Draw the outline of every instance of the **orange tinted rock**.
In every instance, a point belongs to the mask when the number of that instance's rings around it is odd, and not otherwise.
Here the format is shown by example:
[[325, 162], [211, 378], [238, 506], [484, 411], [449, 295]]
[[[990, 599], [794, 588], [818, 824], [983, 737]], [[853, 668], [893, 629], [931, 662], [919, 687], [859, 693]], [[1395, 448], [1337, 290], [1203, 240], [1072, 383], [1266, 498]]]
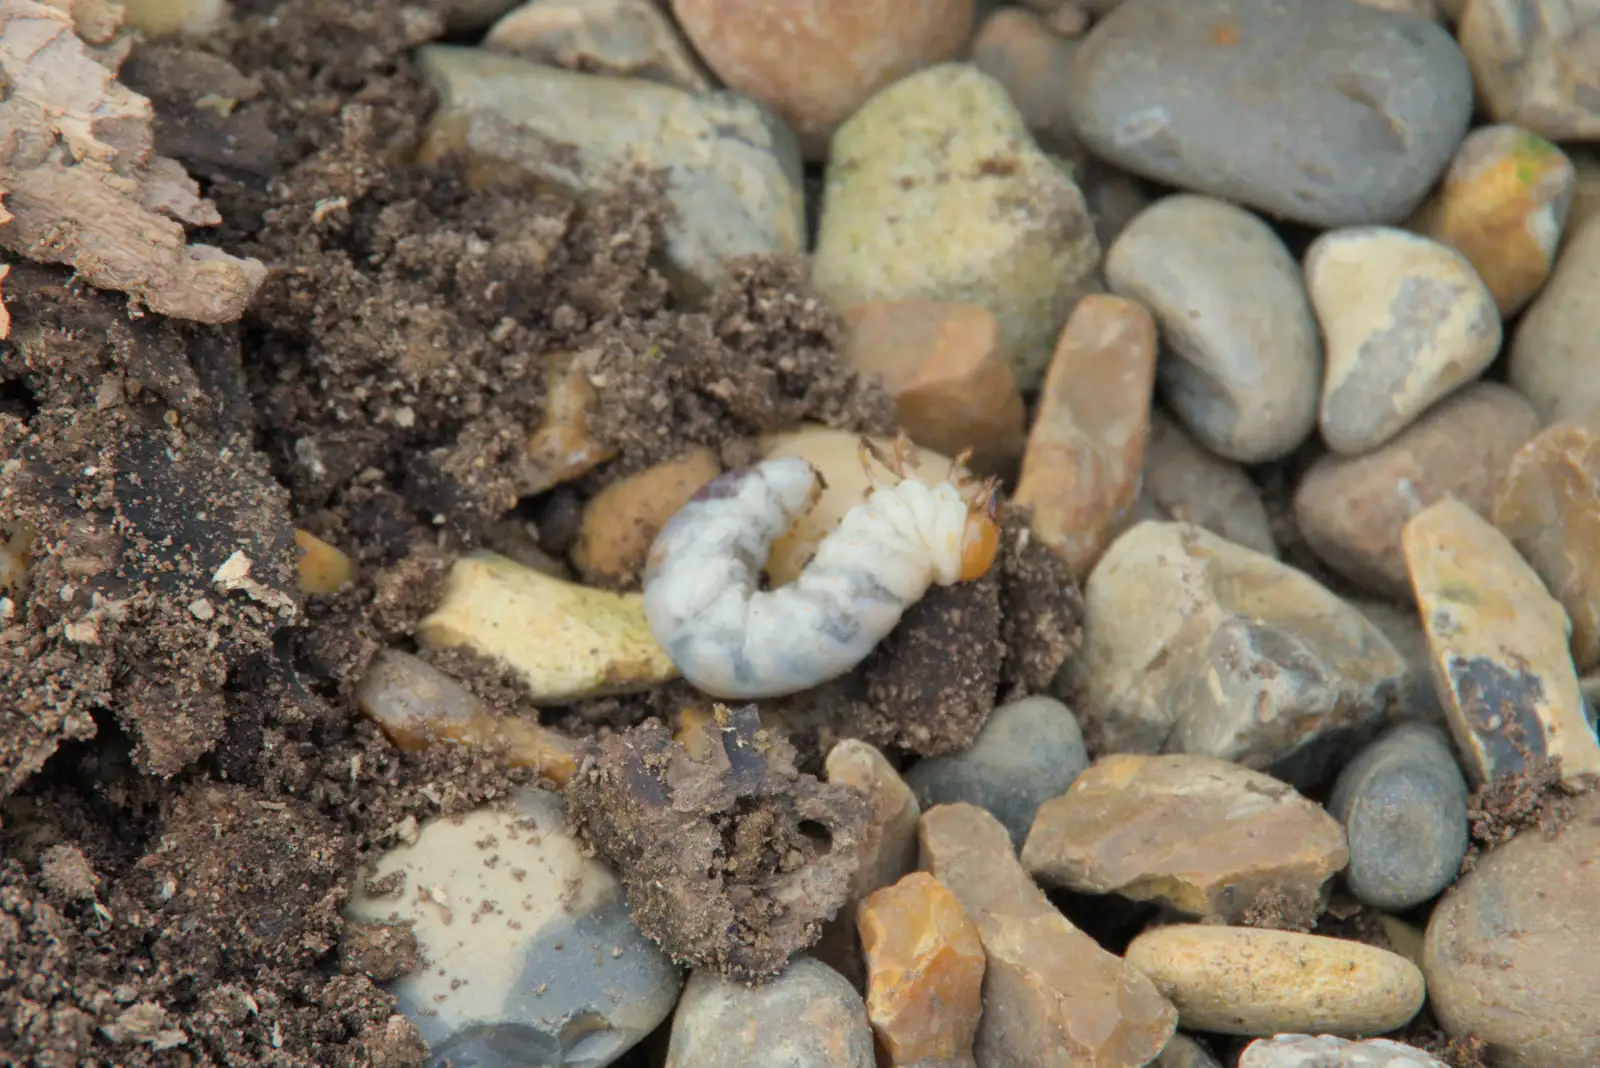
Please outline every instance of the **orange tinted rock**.
[[830, 134], [876, 91], [920, 68], [956, 57], [968, 42], [974, 16], [974, 0], [673, 0], [671, 6], [680, 26], [701, 57], [729, 87], [774, 109], [793, 129], [808, 159], [826, 159]]
[[1090, 294], [1079, 303], [1062, 331], [1046, 375], [1014, 498], [1033, 507], [1033, 530], [1038, 537], [1062, 554], [1081, 582], [1128, 519], [1136, 499], [1149, 429], [1157, 350], [1157, 330], [1151, 314], [1136, 302], [1110, 295]]
[[703, 446], [606, 486], [586, 504], [572, 553], [573, 562], [585, 581], [597, 585], [618, 587], [631, 585], [640, 573], [652, 542], [668, 519], [686, 503], [694, 492], [722, 472], [715, 452]]
[[988, 309], [974, 304], [927, 300], [868, 301], [848, 307], [843, 314], [850, 331], [846, 357], [860, 372], [880, 375], [896, 401], [899, 421], [916, 443], [952, 456], [972, 448], [972, 470], [983, 475], [1010, 470], [1020, 457], [1025, 439], [1023, 403], [1001, 341], [998, 322]]
[[309, 595], [334, 593], [353, 578], [353, 567], [348, 555], [307, 531], [296, 528], [294, 534], [298, 554], [297, 579], [300, 592]]
[[1225, 761], [1198, 755], [1152, 756], [1121, 754], [1102, 758], [1079, 776], [1067, 792], [1041, 806], [1021, 855], [1022, 866], [1046, 884], [1089, 893], [1115, 892], [1133, 899], [1160, 902], [1195, 917], [1227, 923], [1239, 923], [1264, 892], [1283, 896], [1312, 916], [1317, 913], [1325, 883], [1349, 861], [1344, 829], [1322, 807], [1271, 776]]
[[518, 492], [524, 496], [536, 495], [562, 482], [575, 478], [615, 455], [616, 450], [596, 443], [589, 435], [588, 420], [596, 399], [583, 362], [567, 354], [557, 354], [549, 359], [544, 369], [546, 392], [545, 412], [541, 425], [532, 432], [518, 470]]
[[868, 964], [867, 1014], [893, 1068], [901, 1068], [929, 1058], [969, 1059], [982, 1008], [982, 983], [986, 959], [980, 939], [955, 896], [931, 875], [915, 871], [891, 886], [878, 890], [863, 901], [856, 918]]
[[1584, 672], [1600, 664], [1600, 412], [1549, 427], [1532, 439], [1513, 458], [1492, 513], [1497, 527], [1513, 542], [1567, 612], [1572, 624], [1571, 648], [1577, 668]]
[[921, 865], [954, 894], [977, 929], [986, 954], [985, 1004], [974, 1049], [979, 1063], [1014, 1068], [1054, 1068], [1065, 1063], [1088, 1068], [1119, 1068], [1150, 1063], [1176, 1031], [1177, 1012], [1143, 973], [1107, 951], [1058, 912], [1017, 862], [1007, 830], [992, 815], [973, 805], [962, 803], [933, 807], [919, 821]]

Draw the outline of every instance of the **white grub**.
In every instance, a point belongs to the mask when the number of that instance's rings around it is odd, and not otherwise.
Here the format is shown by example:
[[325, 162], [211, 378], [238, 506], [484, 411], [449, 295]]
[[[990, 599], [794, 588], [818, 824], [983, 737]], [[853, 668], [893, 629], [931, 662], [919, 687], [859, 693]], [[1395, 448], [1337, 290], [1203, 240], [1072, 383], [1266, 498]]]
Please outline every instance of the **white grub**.
[[651, 630], [686, 679], [707, 695], [727, 699], [776, 697], [805, 690], [846, 673], [862, 661], [934, 583], [948, 585], [982, 576], [992, 563], [998, 542], [993, 483], [970, 504], [957, 486], [955, 464], [949, 478], [933, 486], [906, 476], [901, 442], [892, 460], [878, 456], [900, 480], [878, 485], [819, 543], [815, 555], [793, 583], [765, 592], [757, 587], [772, 545], [814, 501], [821, 480], [811, 464], [797, 457], [780, 457], [722, 475], [703, 487], [663, 528], [652, 546], [644, 577], [644, 608]]

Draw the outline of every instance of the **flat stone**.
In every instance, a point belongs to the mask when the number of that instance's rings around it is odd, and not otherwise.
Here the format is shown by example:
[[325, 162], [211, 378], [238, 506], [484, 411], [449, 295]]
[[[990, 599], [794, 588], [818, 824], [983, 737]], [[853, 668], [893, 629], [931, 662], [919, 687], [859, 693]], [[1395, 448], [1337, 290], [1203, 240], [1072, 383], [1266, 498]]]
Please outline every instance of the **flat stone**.
[[1445, 499], [1415, 516], [1404, 529], [1403, 542], [1421, 615], [1429, 640], [1436, 688], [1473, 785], [1529, 769], [1531, 761], [1559, 758], [1566, 781], [1600, 773], [1600, 745], [1586, 721], [1575, 670], [1568, 648], [1569, 620], [1507, 538], [1463, 503]]
[[1024, 868], [1042, 883], [1083, 893], [1116, 893], [1135, 900], [1156, 902], [1186, 915], [1220, 923], [1240, 923], [1264, 894], [1285, 897], [1313, 917], [1320, 910], [1326, 882], [1348, 861], [1344, 830], [1321, 807], [1272, 777], [1222, 760], [1196, 755], [1151, 756], [1125, 754], [1103, 757], [1077, 778], [1069, 791], [1041, 806], [1020, 858]]
[[913, 872], [892, 885], [876, 891], [862, 903], [857, 919], [869, 971], [868, 1015], [880, 1044], [895, 1068], [935, 1059], [972, 1063], [972, 1048], [982, 1010], [982, 987], [985, 965], [984, 949], [975, 926], [968, 920], [957, 897], [927, 872]]
[[994, 314], [980, 305], [950, 301], [871, 301], [842, 309], [850, 335], [842, 356], [859, 372], [880, 376], [895, 401], [898, 421], [915, 443], [952, 456], [972, 449], [971, 468], [982, 475], [1013, 471], [1026, 441], [1024, 408]]
[[307, 531], [296, 527], [294, 534], [297, 551], [297, 577], [299, 590], [306, 595], [334, 594], [354, 578], [353, 564], [345, 553]]
[[1059, 36], [1041, 17], [1021, 7], [998, 7], [984, 21], [971, 46], [971, 62], [1005, 88], [1042, 150], [1080, 164], [1087, 153], [1076, 135], [1065, 101], [1072, 63], [1079, 42]]
[[1159, 410], [1153, 410], [1139, 497], [1133, 521], [1150, 520], [1191, 522], [1223, 538], [1276, 559], [1278, 555], [1266, 509], [1257, 486], [1240, 465], [1217, 456], [1193, 441], [1178, 423]]
[[1432, 404], [1478, 376], [1493, 361], [1502, 341], [1501, 322], [1491, 295], [1467, 258], [1447, 245], [1394, 227], [1363, 227], [1327, 232], [1315, 240], [1305, 254], [1305, 279], [1326, 341], [1327, 363], [1319, 416], [1323, 438], [1334, 452], [1351, 456], [1371, 451], [1396, 436]]
[[728, 259], [753, 254], [801, 251], [806, 235], [800, 157], [792, 135], [781, 121], [751, 101], [730, 92], [695, 94], [655, 82], [572, 72], [464, 46], [431, 44], [416, 50], [418, 71], [441, 98], [418, 156], [424, 163], [462, 152], [471, 176], [521, 172], [581, 198], [593, 198], [617, 186], [631, 167], [663, 169], [667, 176], [666, 199], [675, 211], [666, 224], [665, 253], [679, 290], [697, 296], [726, 282]]
[[414, 637], [426, 649], [462, 648], [505, 664], [521, 678], [535, 704], [561, 704], [588, 697], [639, 692], [678, 676], [677, 668], [652, 636], [639, 594], [618, 594], [565, 582], [487, 551], [476, 551], [458, 559], [449, 571], [439, 606], [417, 624]]
[[844, 978], [811, 957], [797, 955], [779, 976], [755, 988], [723, 979], [706, 969], [692, 973], [673, 1018], [665, 1068], [876, 1068], [872, 1034], [862, 998]]
[[1507, 368], [1508, 381], [1531, 401], [1547, 424], [1584, 417], [1600, 407], [1600, 348], [1593, 341], [1600, 333], [1600, 303], [1592, 298], [1600, 289], [1600, 215], [1569, 231], [1549, 280], [1523, 315], [1512, 340]]
[[970, 38], [975, 16], [973, 0], [789, 0], [781, 4], [753, 4], [739, 0], [671, 0], [672, 12], [700, 55], [729, 87], [771, 107], [794, 129], [808, 160], [827, 159], [830, 138], [840, 124], [857, 112], [873, 94], [921, 68], [958, 57]]
[[652, 0], [528, 0], [496, 21], [482, 41], [484, 49], [574, 71], [645, 79], [696, 93], [714, 91], [714, 82], [666, 12]]
[[1158, 371], [1162, 394], [1198, 441], [1219, 455], [1242, 462], [1261, 462], [1284, 456], [1306, 439], [1315, 424], [1322, 355], [1315, 321], [1298, 265], [1274, 231], [1256, 215], [1223, 201], [1188, 193], [1162, 198], [1134, 219], [1108, 250], [1104, 270], [1109, 290], [1146, 306], [1155, 317], [1166, 352]]
[[1566, 611], [1572, 626], [1570, 646], [1577, 669], [1585, 673], [1600, 665], [1600, 414], [1599, 410], [1585, 419], [1561, 422], [1541, 432], [1513, 456], [1492, 513], [1497, 528], [1510, 539]]
[[1300, 785], [1314, 784], [1348, 749], [1376, 731], [1406, 675], [1406, 664], [1383, 634], [1361, 614], [1302, 572], [1187, 523], [1143, 522], [1119, 537], [1100, 561], [1085, 587], [1085, 638], [1082, 653], [1064, 669], [1082, 697], [1081, 724], [1094, 751], [1208, 755], [1263, 770]]
[[1384, 1039], [1357, 1041], [1329, 1035], [1278, 1035], [1253, 1041], [1242, 1053], [1238, 1068], [1449, 1068], [1444, 1062], [1415, 1047]]
[[1424, 208], [1420, 228], [1426, 235], [1460, 251], [1474, 267], [1495, 300], [1502, 318], [1520, 310], [1546, 281], [1556, 256], [1577, 176], [1572, 162], [1557, 146], [1520, 126], [1497, 125], [1475, 129], [1460, 146], [1433, 202]]
[[460, 683], [424, 660], [398, 649], [382, 649], [374, 656], [355, 692], [358, 709], [378, 722], [388, 739], [403, 751], [416, 752], [440, 743], [481, 748], [497, 754], [509, 767], [530, 767], [560, 787], [566, 785], [575, 769], [575, 742], [560, 732], [540, 725], [536, 716], [497, 715]]
[[1151, 1062], [1175, 1032], [1177, 1013], [1143, 973], [1104, 949], [1059, 913], [1016, 861], [1006, 829], [992, 816], [974, 805], [941, 805], [924, 813], [920, 822], [921, 866], [953, 892], [979, 933], [987, 959], [984, 987], [985, 1002], [974, 1051], [979, 1064], [1024, 1068], [1056, 1068], [1064, 1061], [1087, 1068], [1120, 1068]]
[[1172, 925], [1149, 928], [1130, 943], [1125, 960], [1149, 976], [1178, 1009], [1181, 1025], [1187, 1029], [1242, 1036], [1267, 1036], [1288, 1032], [1362, 1036], [1396, 1030], [1411, 1020], [1424, 1004], [1425, 986], [1422, 972], [1406, 958], [1364, 943], [1285, 931], [1211, 925]]
[[1033, 533], [1062, 556], [1080, 583], [1128, 519], [1136, 499], [1148, 433], [1157, 354], [1157, 331], [1150, 313], [1138, 303], [1111, 295], [1091, 294], [1080, 302], [1061, 333], [1039, 397], [1013, 499], [1032, 508]]
[[1530, 828], [1485, 855], [1436, 905], [1428, 924], [1423, 959], [1433, 1013], [1452, 1037], [1475, 1036], [1489, 1045], [1497, 1068], [1588, 1068], [1600, 1062], [1600, 959], [1594, 952], [1594, 932], [1600, 929], [1600, 895], [1595, 888], [1596, 857], [1600, 857], [1600, 792], [1571, 799], [1572, 817], [1556, 835]]
[[810, 954], [833, 968], [860, 989], [866, 989], [866, 971], [857, 930], [857, 912], [861, 901], [878, 889], [893, 884], [916, 866], [917, 851], [916, 826], [922, 810], [913, 792], [877, 747], [856, 739], [844, 739], [830, 748], [825, 763], [825, 782], [850, 788], [864, 798], [870, 808], [858, 851], [859, 860], [850, 879], [847, 896], [836, 917], [824, 923], [822, 937]]
[[1600, 12], [1584, 0], [1475, 0], [1465, 6], [1457, 34], [1485, 108], [1497, 122], [1517, 123], [1553, 140], [1596, 140], [1600, 134]]
[[1363, 903], [1384, 911], [1405, 911], [1432, 899], [1455, 879], [1469, 844], [1467, 787], [1447, 733], [1434, 725], [1403, 722], [1366, 747], [1340, 774], [1328, 803], [1329, 810], [1344, 826], [1350, 853], [1344, 879], [1352, 894]]
[[906, 773], [905, 781], [917, 794], [924, 808], [963, 801], [986, 810], [1005, 827], [1015, 849], [1021, 849], [1040, 805], [1065, 792], [1089, 761], [1077, 720], [1067, 705], [1043, 695], [1023, 698], [995, 709], [971, 746], [962, 752], [920, 760]]
[[716, 453], [700, 445], [682, 454], [609, 484], [586, 502], [570, 557], [586, 583], [621, 589], [636, 585], [652, 543], [662, 526], [684, 505], [697, 490], [722, 472]]
[[391, 984], [401, 1010], [430, 1044], [432, 1061], [496, 1068], [600, 1068], [615, 1061], [664, 1021], [679, 997], [680, 972], [632, 923], [620, 884], [604, 863], [588, 857], [570, 829], [560, 796], [535, 789], [516, 791], [509, 807], [433, 819], [419, 829], [413, 842], [389, 849], [353, 887], [344, 914], [354, 923], [409, 923], [425, 965]]
[[1002, 85], [969, 64], [945, 63], [915, 73], [873, 96], [835, 135], [813, 260], [812, 284], [838, 308], [869, 300], [934, 299], [981, 303], [996, 316], [1019, 389], [1032, 391], [1039, 383], [1060, 329], [1080, 297], [1096, 288], [1100, 247], [1082, 194], [1068, 173], [1038, 148]]
[[1235, 201], [1280, 217], [1320, 227], [1399, 221], [1422, 199], [1467, 131], [1473, 100], [1470, 70], [1445, 30], [1368, 6], [1325, 3], [1321, 0], [1126, 0], [1089, 32], [1074, 63], [1066, 101], [1080, 136], [1098, 155], [1128, 170], [1170, 185]]
[[1401, 544], [1401, 532], [1407, 520], [1432, 503], [1452, 496], [1488, 517], [1512, 457], [1538, 430], [1541, 422], [1532, 407], [1518, 392], [1497, 383], [1472, 383], [1434, 406], [1398, 435], [1374, 451], [1360, 456], [1323, 455], [1307, 470], [1294, 494], [1294, 513], [1302, 536], [1319, 558], [1337, 572], [1366, 589], [1397, 600], [1409, 600], [1412, 593]]

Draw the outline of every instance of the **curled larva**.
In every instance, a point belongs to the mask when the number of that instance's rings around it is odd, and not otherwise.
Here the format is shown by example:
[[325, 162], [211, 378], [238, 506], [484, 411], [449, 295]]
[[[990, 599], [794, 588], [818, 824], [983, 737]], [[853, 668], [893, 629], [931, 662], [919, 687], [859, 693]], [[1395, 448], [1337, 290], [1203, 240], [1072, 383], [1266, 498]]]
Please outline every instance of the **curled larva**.
[[779, 457], [721, 475], [703, 487], [664, 526], [652, 545], [644, 575], [644, 609], [653, 634], [689, 682], [711, 696], [732, 699], [774, 697], [802, 691], [844, 674], [861, 662], [933, 583], [948, 585], [981, 577], [991, 566], [998, 548], [997, 489], [991, 480], [969, 501], [957, 486], [958, 459], [947, 478], [934, 486], [906, 476], [902, 445], [887, 459], [863, 441], [863, 463], [869, 451], [899, 477], [893, 484], [877, 484], [819, 544], [813, 557], [793, 583], [764, 592], [757, 587], [772, 545], [815, 500], [820, 481], [817, 471], [803, 458]]

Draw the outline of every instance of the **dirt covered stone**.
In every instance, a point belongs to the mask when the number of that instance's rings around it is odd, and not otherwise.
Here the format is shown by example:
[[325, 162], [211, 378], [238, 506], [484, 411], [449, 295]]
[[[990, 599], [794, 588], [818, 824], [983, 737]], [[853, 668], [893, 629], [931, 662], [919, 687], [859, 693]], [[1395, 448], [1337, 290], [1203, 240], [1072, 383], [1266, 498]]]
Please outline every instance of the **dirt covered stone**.
[[845, 903], [868, 818], [867, 802], [849, 788], [825, 784], [795, 770], [793, 749], [784, 739], [762, 728], [754, 704], [730, 711], [721, 707], [714, 720], [680, 744], [656, 719], [587, 746], [566, 794], [569, 813], [585, 837], [618, 868], [635, 923], [680, 964], [712, 968], [729, 979], [752, 984], [775, 976], [794, 953], [816, 942], [823, 923]]

